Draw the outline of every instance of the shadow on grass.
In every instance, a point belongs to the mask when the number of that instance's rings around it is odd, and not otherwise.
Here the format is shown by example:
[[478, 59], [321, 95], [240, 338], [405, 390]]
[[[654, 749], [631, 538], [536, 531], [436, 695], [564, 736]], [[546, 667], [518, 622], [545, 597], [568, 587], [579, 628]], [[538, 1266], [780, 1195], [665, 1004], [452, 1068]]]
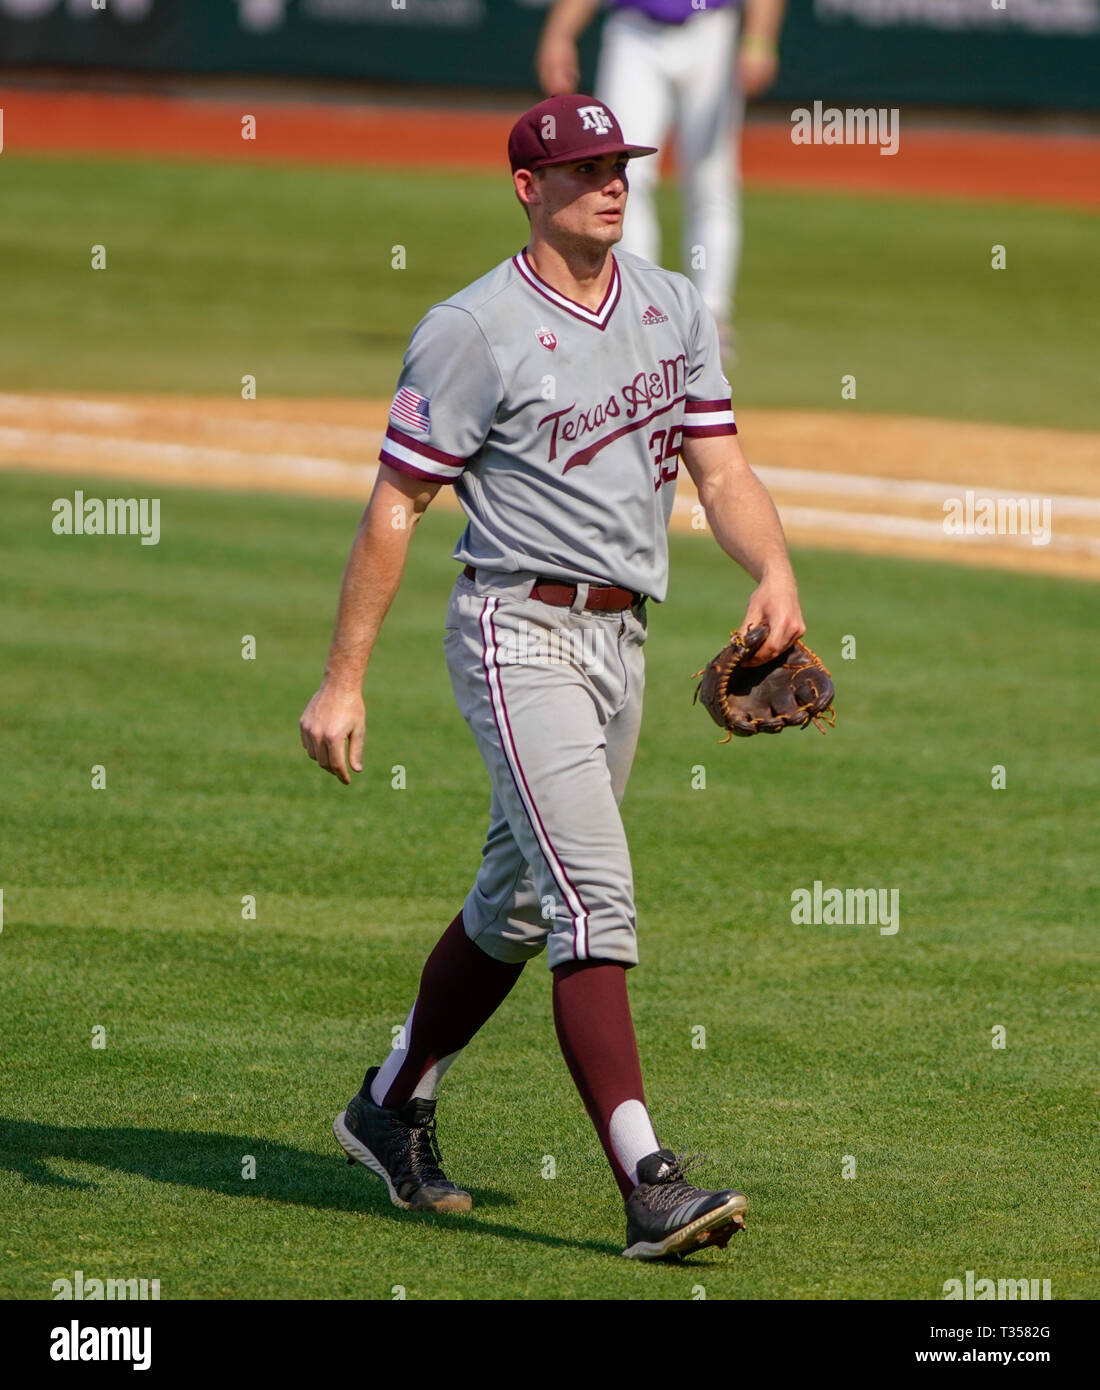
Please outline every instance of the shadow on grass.
[[[55, 1172], [50, 1163], [62, 1160], [83, 1162], [169, 1184], [202, 1189], [239, 1198], [260, 1198], [317, 1209], [346, 1211], [405, 1223], [418, 1222], [443, 1229], [470, 1230], [539, 1245], [618, 1254], [618, 1247], [607, 1242], [582, 1240], [546, 1235], [466, 1213], [406, 1213], [392, 1207], [382, 1182], [356, 1164], [354, 1172], [338, 1150], [329, 1156], [249, 1136], [127, 1127], [62, 1127], [0, 1117], [0, 1167], [20, 1175], [30, 1185], [47, 1188], [94, 1191], [97, 1184]], [[475, 1209], [514, 1206], [514, 1197], [496, 1190], [471, 1188]], [[245, 1157], [255, 1158], [255, 1179], [241, 1178]]]

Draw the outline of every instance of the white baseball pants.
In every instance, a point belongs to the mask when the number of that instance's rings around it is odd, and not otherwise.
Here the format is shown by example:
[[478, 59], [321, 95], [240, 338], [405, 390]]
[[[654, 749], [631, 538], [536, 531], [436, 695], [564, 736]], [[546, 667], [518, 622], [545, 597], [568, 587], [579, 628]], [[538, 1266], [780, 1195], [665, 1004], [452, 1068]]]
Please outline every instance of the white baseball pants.
[[[680, 26], [657, 23], [636, 10], [616, 10], [605, 23], [595, 93], [617, 116], [627, 142], [664, 147], [671, 127], [676, 127], [683, 194], [683, 263], [719, 324], [730, 320], [741, 245], [739, 148], [744, 102], [737, 83], [736, 53], [740, 16], [735, 6], [701, 11]], [[659, 264], [661, 251], [655, 200], [660, 155], [632, 160], [629, 166], [630, 191], [621, 246]]]

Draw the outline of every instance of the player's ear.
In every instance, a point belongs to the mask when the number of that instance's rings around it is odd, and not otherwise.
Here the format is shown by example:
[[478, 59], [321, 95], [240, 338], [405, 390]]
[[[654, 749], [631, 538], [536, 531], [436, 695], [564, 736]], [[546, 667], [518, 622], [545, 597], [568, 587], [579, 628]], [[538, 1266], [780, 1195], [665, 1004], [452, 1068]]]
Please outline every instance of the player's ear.
[[524, 169], [518, 169], [513, 174], [514, 188], [518, 199], [525, 208], [529, 208], [541, 201], [536, 175], [531, 171]]

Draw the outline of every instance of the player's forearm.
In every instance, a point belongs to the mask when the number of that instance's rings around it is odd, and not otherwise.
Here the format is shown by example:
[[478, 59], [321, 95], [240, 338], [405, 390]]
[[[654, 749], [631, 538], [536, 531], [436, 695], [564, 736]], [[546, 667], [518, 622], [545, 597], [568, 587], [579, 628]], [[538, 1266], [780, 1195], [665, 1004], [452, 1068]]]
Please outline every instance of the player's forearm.
[[759, 583], [765, 580], [793, 578], [786, 542], [778, 514], [770, 495], [746, 462], [742, 458], [701, 483], [698, 493], [710, 527], [719, 545]]
[[576, 41], [589, 25], [599, 9], [600, 0], [557, 0], [547, 18], [543, 32], [543, 39]]
[[777, 47], [786, 7], [786, 0], [746, 0], [742, 36], [742, 47], [756, 47], [774, 51]]
[[360, 692], [374, 645], [386, 615], [400, 586], [413, 530], [427, 503], [395, 493], [378, 484], [356, 532], [343, 578], [334, 633], [325, 670], [325, 684], [340, 689]]
[[408, 534], [381, 527], [368, 509], [356, 534], [343, 578], [334, 633], [325, 669], [325, 684], [348, 690], [360, 690], [375, 641], [399, 586], [408, 549]]

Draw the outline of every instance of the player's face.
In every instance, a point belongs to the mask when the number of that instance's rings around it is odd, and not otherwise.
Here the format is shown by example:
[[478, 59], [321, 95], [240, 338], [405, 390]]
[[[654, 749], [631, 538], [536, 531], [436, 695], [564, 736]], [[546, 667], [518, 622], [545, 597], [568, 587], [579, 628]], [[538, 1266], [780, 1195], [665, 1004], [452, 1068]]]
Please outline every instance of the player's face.
[[610, 246], [620, 241], [628, 191], [627, 155], [612, 153], [569, 164], [548, 166], [540, 183], [541, 196], [538, 215], [543, 235]]

